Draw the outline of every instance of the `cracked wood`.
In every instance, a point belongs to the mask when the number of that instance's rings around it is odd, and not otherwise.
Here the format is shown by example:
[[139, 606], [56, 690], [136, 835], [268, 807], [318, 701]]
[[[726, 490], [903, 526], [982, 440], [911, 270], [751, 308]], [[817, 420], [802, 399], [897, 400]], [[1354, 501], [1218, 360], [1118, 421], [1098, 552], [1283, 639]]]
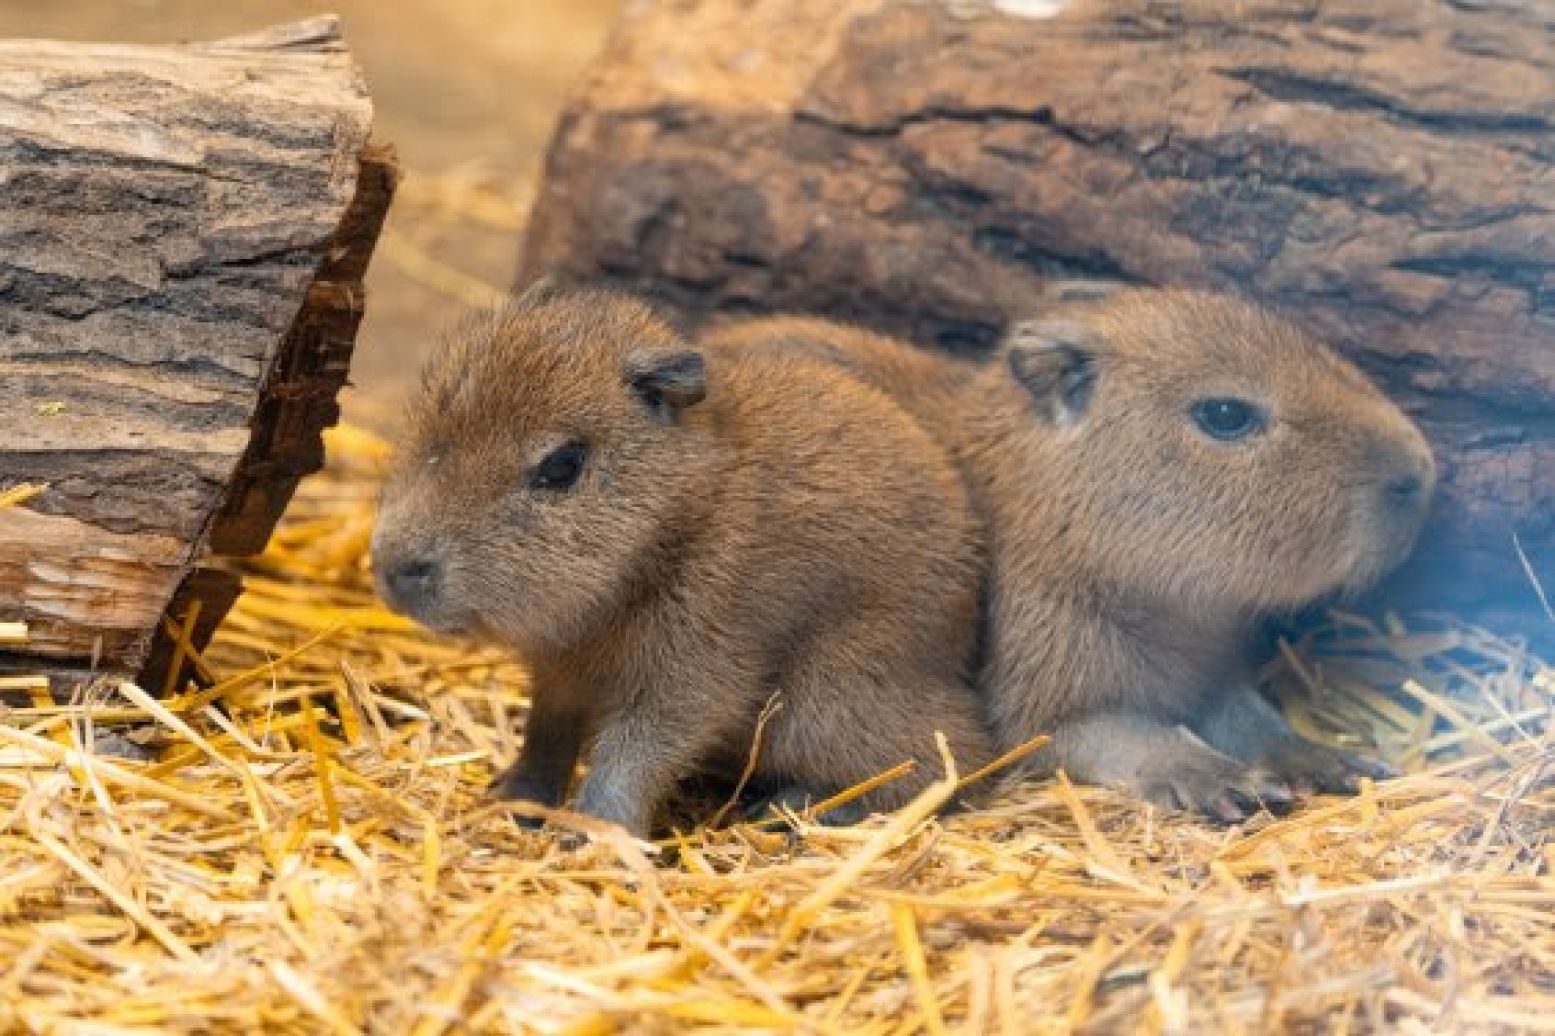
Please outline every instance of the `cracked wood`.
[[1539, 4], [1372, 0], [1246, 0], [1232, 13], [1216, 0], [1074, 0], [1039, 5], [845, 0], [753, 0], [736, 8], [709, 0], [667, 0], [632, 7], [563, 118], [526, 244], [525, 271], [603, 278], [660, 296], [696, 321], [717, 314], [798, 308], [853, 319], [951, 351], [986, 350], [1010, 319], [1030, 312], [1045, 280], [1077, 276], [1237, 290], [1287, 313], [1343, 348], [1424, 424], [1444, 465], [1440, 504], [1416, 560], [1391, 587], [1400, 604], [1532, 612], [1537, 601], [1517, 554], [1514, 533], [1545, 584], [1555, 586], [1555, 126], [1555, 16]]
[[260, 550], [299, 478], [320, 465], [322, 428], [333, 422], [362, 306], [361, 278], [392, 190], [393, 157], [369, 139], [372, 104], [330, 17], [213, 44], [162, 47], [0, 40], [0, 484], [45, 483], [45, 493], [0, 515], [0, 620], [28, 623], [26, 653], [0, 651], [0, 668], [75, 674], [95, 670], [157, 676], [168, 646], [156, 636], [173, 600], [203, 603], [197, 640], [207, 635], [236, 594], [236, 578], [209, 564], [209, 552], [244, 554]]

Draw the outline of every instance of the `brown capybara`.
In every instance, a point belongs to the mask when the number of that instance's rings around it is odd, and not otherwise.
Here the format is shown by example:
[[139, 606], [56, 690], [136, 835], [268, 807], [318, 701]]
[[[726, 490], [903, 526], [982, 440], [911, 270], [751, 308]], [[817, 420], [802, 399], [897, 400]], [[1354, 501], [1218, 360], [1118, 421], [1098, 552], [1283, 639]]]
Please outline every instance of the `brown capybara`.
[[745, 321], [709, 337], [751, 355], [803, 355], [827, 360], [898, 399], [952, 448], [989, 528], [992, 570], [987, 605], [987, 661], [980, 681], [998, 737], [1006, 747], [1049, 732], [1053, 741], [1029, 760], [1040, 771], [1063, 769], [1077, 780], [1114, 785], [1154, 802], [1235, 822], [1263, 804], [1281, 808], [1297, 793], [1354, 790], [1360, 775], [1386, 776], [1388, 767], [1300, 738], [1254, 687], [1249, 643], [1261, 620], [1367, 588], [1406, 556], [1421, 524], [1436, 479], [1431, 453], [1418, 429], [1351, 364], [1282, 319], [1230, 297], [1200, 292], [1130, 289], [1055, 307], [1039, 319], [1016, 325], [987, 364], [949, 359], [872, 333], [800, 317]]
[[980, 526], [947, 452], [890, 398], [823, 363], [797, 358], [713, 354], [683, 339], [639, 302], [618, 294], [546, 285], [463, 327], [430, 363], [395, 470], [386, 485], [372, 552], [381, 591], [391, 605], [435, 630], [476, 634], [509, 646], [532, 666], [534, 698], [520, 759], [497, 782], [500, 795], [555, 806], [564, 800], [583, 743], [592, 744], [575, 808], [643, 835], [676, 783], [693, 773], [740, 768], [752, 751], [756, 722], [769, 698], [778, 704], [760, 739], [756, 776], [779, 795], [825, 796], [910, 759], [914, 772], [867, 795], [866, 809], [894, 809], [943, 773], [934, 732], [943, 732], [958, 763], [969, 770], [989, 760], [991, 742], [971, 680], [984, 564]]

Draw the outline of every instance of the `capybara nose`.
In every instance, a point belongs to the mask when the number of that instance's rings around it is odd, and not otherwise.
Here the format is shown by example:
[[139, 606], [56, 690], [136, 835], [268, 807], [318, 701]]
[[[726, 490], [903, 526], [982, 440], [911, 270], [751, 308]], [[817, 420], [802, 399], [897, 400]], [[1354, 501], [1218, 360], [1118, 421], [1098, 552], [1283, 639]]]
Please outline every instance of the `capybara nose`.
[[441, 568], [436, 562], [420, 559], [410, 559], [393, 564], [384, 575], [383, 581], [389, 603], [395, 607], [410, 610], [426, 603], [437, 593], [441, 580]]
[[1428, 446], [1417, 433], [1375, 445], [1374, 462], [1377, 466], [1378, 484], [1382, 506], [1390, 513], [1401, 517], [1414, 518], [1424, 511], [1435, 486], [1435, 465]]
[[1425, 493], [1425, 479], [1418, 474], [1410, 473], [1393, 478], [1385, 484], [1384, 489], [1387, 499], [1393, 506], [1401, 508], [1412, 508], [1419, 505]]

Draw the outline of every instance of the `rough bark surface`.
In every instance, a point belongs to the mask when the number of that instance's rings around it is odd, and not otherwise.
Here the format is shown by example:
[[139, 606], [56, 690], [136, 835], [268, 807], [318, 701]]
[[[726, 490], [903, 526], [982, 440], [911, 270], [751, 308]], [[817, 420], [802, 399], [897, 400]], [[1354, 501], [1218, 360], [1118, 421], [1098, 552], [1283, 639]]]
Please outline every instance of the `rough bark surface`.
[[1513, 534], [1548, 587], [1555, 585], [1555, 12], [1527, 0], [1002, 0], [993, 3], [865, 0], [664, 0], [632, 7], [562, 121], [527, 242], [525, 272], [601, 277], [658, 295], [696, 320], [718, 313], [796, 308], [843, 316], [955, 351], [986, 349], [1010, 319], [1030, 311], [1046, 280], [1075, 276], [1238, 290], [1295, 317], [1354, 357], [1426, 425], [1445, 467], [1439, 509], [1415, 562], [1390, 589], [1403, 606], [1531, 609], [1536, 601]]
[[0, 618], [29, 624], [27, 654], [0, 655], [0, 668], [137, 673], [154, 686], [169, 655], [159, 627], [174, 598], [203, 603], [197, 639], [209, 633], [236, 593], [236, 578], [209, 564], [213, 554], [242, 555], [260, 550], [299, 478], [321, 464], [321, 431], [333, 421], [363, 304], [361, 280], [392, 191], [395, 167], [389, 150], [370, 141], [371, 103], [332, 17], [211, 44], [162, 47], [0, 41], [0, 486], [39, 482], [48, 488], [24, 506], [0, 511]]

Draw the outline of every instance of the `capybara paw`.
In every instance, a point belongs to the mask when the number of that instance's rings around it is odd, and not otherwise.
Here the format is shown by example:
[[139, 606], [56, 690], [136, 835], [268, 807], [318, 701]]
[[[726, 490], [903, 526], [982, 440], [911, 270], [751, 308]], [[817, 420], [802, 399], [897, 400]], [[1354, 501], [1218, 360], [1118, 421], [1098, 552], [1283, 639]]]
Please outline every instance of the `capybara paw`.
[[1295, 798], [1291, 789], [1277, 774], [1226, 759], [1188, 761], [1165, 769], [1143, 788], [1144, 798], [1158, 805], [1195, 813], [1221, 824], [1234, 824], [1245, 820], [1265, 808], [1277, 814], [1287, 811]]
[[[547, 806], [549, 802], [546, 790], [541, 788], [515, 765], [501, 772], [488, 787], [488, 793], [501, 800], [512, 802], [528, 802]], [[514, 815], [514, 822], [524, 830], [539, 830], [546, 824], [543, 818], [536, 816]]]
[[637, 798], [593, 779], [592, 773], [580, 790], [575, 808], [578, 813], [618, 825], [636, 838], [647, 839], [651, 832], [651, 817]]
[[1295, 736], [1283, 740], [1263, 758], [1262, 764], [1285, 781], [1296, 795], [1304, 797], [1315, 793], [1352, 794], [1359, 792], [1362, 778], [1387, 779], [1399, 776], [1399, 770], [1380, 760], [1339, 750]]

